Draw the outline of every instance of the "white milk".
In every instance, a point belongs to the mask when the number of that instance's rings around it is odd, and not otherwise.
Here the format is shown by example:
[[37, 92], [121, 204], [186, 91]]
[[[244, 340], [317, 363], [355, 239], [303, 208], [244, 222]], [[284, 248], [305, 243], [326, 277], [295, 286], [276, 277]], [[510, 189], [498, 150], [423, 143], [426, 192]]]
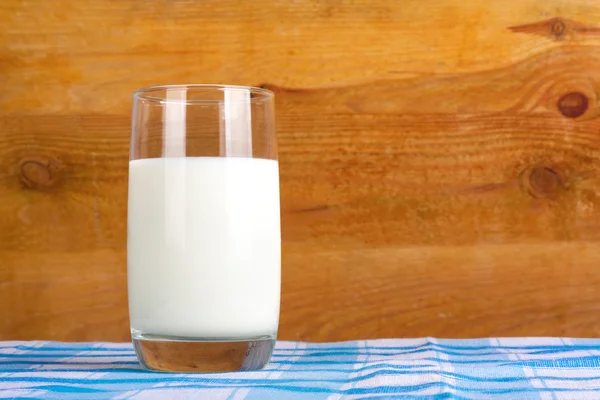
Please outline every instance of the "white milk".
[[273, 160], [245, 158], [191, 157], [187, 158], [160, 158], [130, 161], [129, 174], [128, 240], [128, 282], [131, 329], [144, 334], [200, 338], [244, 338], [277, 334], [280, 298], [280, 219], [278, 163]]

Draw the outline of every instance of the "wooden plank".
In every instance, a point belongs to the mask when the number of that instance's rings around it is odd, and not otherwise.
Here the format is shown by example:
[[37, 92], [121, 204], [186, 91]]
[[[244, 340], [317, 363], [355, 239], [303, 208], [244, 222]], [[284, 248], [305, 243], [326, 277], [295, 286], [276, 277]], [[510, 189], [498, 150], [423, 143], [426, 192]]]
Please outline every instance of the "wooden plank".
[[595, 263], [600, 256], [597, 244], [574, 243], [512, 245], [381, 247], [372, 250], [358, 249], [331, 250], [305, 255], [308, 249], [301, 246], [291, 246], [286, 253], [286, 269], [284, 273], [284, 287], [293, 288], [282, 293], [281, 336], [321, 341], [361, 339], [376, 337], [485, 337], [490, 335], [505, 336], [599, 336], [600, 328], [593, 316], [598, 313], [600, 296], [597, 290], [600, 280]]
[[0, 139], [0, 222], [0, 303], [11, 305], [0, 310], [0, 339], [127, 340], [125, 224], [131, 91], [147, 84], [205, 82], [262, 85], [276, 91], [281, 175], [283, 252], [283, 287], [281, 333], [283, 339], [326, 340], [393, 336], [598, 335], [600, 325], [596, 320], [600, 228], [599, 172], [600, 164], [600, 5], [592, 0], [452, 1], [278, 1], [96, 0], [88, 2], [7, 0], [0, 4]]

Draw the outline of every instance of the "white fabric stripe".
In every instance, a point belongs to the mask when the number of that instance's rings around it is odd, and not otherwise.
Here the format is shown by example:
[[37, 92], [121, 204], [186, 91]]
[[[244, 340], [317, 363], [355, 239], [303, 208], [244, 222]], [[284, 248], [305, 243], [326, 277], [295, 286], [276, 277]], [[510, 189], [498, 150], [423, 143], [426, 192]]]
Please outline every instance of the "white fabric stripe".
[[231, 400], [242, 400], [247, 396], [250, 391], [251, 390], [246, 388], [244, 389], [238, 389], [238, 390], [234, 395]]
[[[447, 362], [444, 364], [440, 364], [440, 368], [441, 372], [447, 372], [454, 373], [454, 367], [450, 362], [449, 355], [439, 352], [437, 354], [439, 358], [444, 360]], [[443, 382], [449, 385], [453, 386], [457, 383], [454, 377], [443, 374], [440, 377], [439, 381]], [[430, 337], [429, 340], [431, 343], [438, 344], [437, 338]], [[443, 388], [440, 388], [439, 393], [442, 393]], [[432, 379], [432, 381], [438, 381], [438, 379]]]

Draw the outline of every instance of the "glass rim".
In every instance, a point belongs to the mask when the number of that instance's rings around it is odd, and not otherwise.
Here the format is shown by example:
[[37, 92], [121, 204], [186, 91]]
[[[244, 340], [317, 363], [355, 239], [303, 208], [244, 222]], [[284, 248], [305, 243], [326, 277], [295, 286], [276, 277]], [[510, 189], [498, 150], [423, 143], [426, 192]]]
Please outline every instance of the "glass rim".
[[136, 90], [133, 93], [134, 100], [147, 101], [164, 104], [167, 103], [182, 103], [186, 104], [199, 103], [217, 104], [226, 102], [222, 99], [167, 99], [165, 95], [158, 96], [152, 95], [162, 91], [167, 92], [170, 90], [179, 90], [184, 89], [194, 91], [222, 91], [226, 89], [248, 90], [251, 95], [257, 95], [246, 100], [229, 100], [228, 103], [256, 103], [265, 101], [273, 98], [275, 94], [271, 90], [259, 87], [238, 85], [216, 84], [174, 84], [170, 85], [160, 85], [144, 87]]

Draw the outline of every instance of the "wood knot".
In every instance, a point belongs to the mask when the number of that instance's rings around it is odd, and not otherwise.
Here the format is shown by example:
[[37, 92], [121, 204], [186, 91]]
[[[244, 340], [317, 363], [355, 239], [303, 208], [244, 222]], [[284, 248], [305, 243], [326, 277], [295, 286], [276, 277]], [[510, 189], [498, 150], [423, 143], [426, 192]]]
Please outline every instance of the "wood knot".
[[537, 166], [526, 169], [522, 175], [522, 183], [530, 195], [535, 198], [551, 198], [557, 195], [564, 185], [563, 182], [563, 178], [559, 172], [552, 168], [547, 166]]
[[565, 30], [565, 25], [562, 20], [558, 19], [555, 19], [551, 25], [551, 33], [557, 38], [559, 38], [564, 34]]
[[61, 166], [59, 162], [55, 160], [46, 160], [38, 158], [22, 160], [19, 164], [17, 171], [17, 176], [19, 180], [25, 187], [33, 189], [46, 189], [55, 186], [59, 180], [60, 176]]
[[589, 101], [587, 97], [583, 94], [579, 92], [571, 92], [562, 96], [558, 101], [557, 106], [559, 110], [565, 117], [570, 118], [575, 118], [579, 117], [584, 114], [587, 110], [589, 105]]
[[560, 41], [564, 40], [581, 38], [587, 36], [597, 36], [600, 32], [600, 28], [583, 24], [583, 23], [558, 17], [528, 24], [508, 27], [513, 32], [537, 35], [546, 37], [550, 39]]

